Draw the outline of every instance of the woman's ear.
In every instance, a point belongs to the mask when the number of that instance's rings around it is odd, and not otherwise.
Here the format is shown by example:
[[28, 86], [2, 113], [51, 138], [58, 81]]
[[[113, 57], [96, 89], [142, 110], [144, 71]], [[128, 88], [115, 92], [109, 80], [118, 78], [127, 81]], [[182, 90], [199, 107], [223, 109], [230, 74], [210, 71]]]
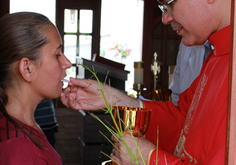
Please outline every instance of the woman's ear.
[[25, 57], [21, 59], [19, 63], [19, 71], [25, 81], [30, 82], [32, 81], [33, 75], [32, 76], [35, 66], [36, 65], [32, 63], [28, 58]]

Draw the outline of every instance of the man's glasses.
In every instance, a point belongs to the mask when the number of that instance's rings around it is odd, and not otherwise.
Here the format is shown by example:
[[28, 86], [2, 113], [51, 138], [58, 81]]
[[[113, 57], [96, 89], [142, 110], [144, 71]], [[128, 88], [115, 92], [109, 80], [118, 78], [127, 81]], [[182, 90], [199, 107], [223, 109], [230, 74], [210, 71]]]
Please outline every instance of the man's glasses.
[[158, 6], [163, 13], [170, 14], [172, 13], [172, 7], [170, 6], [169, 7], [166, 5], [169, 5], [175, 0], [169, 0], [162, 4], [159, 2], [161, 1], [157, 0], [160, 4], [159, 6], [158, 4]]

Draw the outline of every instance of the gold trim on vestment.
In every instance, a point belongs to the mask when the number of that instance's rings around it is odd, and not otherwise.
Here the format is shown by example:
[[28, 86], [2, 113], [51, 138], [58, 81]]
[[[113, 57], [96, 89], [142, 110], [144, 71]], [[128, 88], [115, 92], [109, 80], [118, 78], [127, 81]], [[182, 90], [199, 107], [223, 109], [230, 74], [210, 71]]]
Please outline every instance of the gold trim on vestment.
[[158, 149], [155, 147], [153, 147], [149, 153], [147, 161], [147, 165], [149, 165], [150, 164], [150, 160], [152, 153], [155, 149]]

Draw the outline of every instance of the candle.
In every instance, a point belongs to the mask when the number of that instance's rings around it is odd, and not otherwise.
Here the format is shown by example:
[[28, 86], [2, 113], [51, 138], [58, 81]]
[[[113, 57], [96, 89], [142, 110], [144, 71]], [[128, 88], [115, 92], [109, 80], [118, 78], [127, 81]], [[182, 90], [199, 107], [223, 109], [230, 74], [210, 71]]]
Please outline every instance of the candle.
[[143, 84], [143, 62], [134, 62], [134, 84]]
[[134, 71], [134, 84], [143, 84], [143, 68], [135, 68]]

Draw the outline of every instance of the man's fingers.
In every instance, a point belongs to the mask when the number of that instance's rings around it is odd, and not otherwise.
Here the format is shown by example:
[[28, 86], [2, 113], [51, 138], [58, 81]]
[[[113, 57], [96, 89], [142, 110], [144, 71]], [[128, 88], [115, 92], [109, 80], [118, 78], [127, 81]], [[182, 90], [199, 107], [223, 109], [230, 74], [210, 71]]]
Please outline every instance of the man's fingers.
[[66, 96], [67, 95], [70, 93], [71, 90], [70, 87], [68, 87], [64, 89], [63, 92]]
[[116, 157], [120, 156], [117, 154], [119, 154], [117, 149], [113, 148], [112, 150], [112, 154], [116, 156]]
[[60, 96], [60, 99], [63, 104], [67, 107], [69, 107], [68, 100], [63, 92], [62, 92]]
[[69, 97], [69, 101], [68, 102], [69, 106], [73, 109], [79, 110], [82, 109], [78, 106], [79, 102], [78, 104], [75, 97]]
[[110, 156], [111, 160], [116, 162], [120, 164], [121, 165], [121, 162], [119, 158], [117, 157], [112, 153]]
[[86, 83], [90, 80], [84, 79], [80, 79], [76, 78], [76, 79], [71, 77], [70, 80], [70, 85], [76, 86], [79, 87], [83, 87], [81, 88], [86, 87], [88, 87], [88, 83]]
[[119, 138], [117, 134], [113, 134], [111, 138], [114, 142], [119, 142]]

